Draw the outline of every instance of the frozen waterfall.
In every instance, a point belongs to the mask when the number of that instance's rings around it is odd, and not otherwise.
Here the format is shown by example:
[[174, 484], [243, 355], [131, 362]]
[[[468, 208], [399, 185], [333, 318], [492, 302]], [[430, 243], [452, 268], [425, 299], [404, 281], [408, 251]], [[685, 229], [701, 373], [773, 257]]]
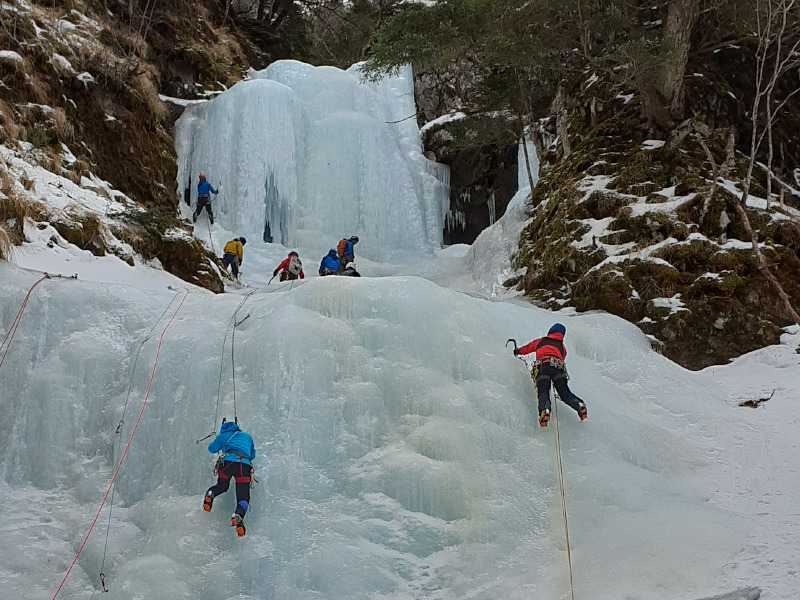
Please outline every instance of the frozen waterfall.
[[176, 125], [176, 141], [179, 157], [178, 189], [192, 188], [192, 203], [196, 200], [196, 176], [203, 171], [214, 186], [223, 181], [216, 207], [222, 227], [248, 237], [290, 246], [311, 247], [322, 253], [341, 237], [359, 235], [359, 252], [374, 261], [402, 254], [427, 254], [441, 246], [443, 221], [449, 205], [447, 168], [423, 157], [415, 115], [413, 80], [410, 67], [377, 83], [362, 82], [358, 65], [346, 71], [330, 67], [315, 67], [294, 61], [279, 61], [206, 104], [189, 107]]

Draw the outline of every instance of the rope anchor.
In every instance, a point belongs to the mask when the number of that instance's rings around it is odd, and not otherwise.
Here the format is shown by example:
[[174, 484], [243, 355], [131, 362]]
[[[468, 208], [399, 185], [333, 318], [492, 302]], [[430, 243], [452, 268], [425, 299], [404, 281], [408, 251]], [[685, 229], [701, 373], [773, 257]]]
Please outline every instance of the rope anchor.
[[102, 592], [106, 593], [110, 591], [105, 587], [105, 575], [104, 573], [100, 573], [100, 579], [102, 588]]

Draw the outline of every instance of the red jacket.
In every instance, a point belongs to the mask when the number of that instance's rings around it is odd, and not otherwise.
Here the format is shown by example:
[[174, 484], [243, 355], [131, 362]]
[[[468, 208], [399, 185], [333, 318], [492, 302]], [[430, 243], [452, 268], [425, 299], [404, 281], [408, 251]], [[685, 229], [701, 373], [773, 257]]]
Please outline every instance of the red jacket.
[[553, 333], [548, 336], [536, 339], [525, 345], [519, 348], [519, 354], [523, 355], [535, 352], [537, 360], [549, 357], [555, 357], [563, 362], [567, 356], [567, 351], [563, 343], [563, 335], [560, 333]]
[[[282, 261], [278, 266], [275, 271], [278, 272], [284, 271], [288, 268], [291, 257], [288, 257]], [[299, 277], [304, 280], [304, 273], [302, 269], [302, 267], [299, 273]]]

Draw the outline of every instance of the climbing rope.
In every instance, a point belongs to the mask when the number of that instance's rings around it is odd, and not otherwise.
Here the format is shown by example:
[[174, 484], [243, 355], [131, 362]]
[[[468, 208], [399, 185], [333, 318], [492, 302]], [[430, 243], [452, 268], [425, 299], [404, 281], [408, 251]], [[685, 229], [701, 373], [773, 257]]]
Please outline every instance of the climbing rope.
[[[93, 520], [72, 562], [54, 595], [52, 600], [55, 600], [67, 579], [82, 552], [95, 525], [110, 493], [129, 449], [142, 417], [151, 389], [165, 333], [168, 329], [188, 296], [189, 291], [186, 291], [179, 305], [162, 331], [159, 340], [148, 385], [140, 411], [131, 433], [128, 441], [119, 461], [110, 483]], [[104, 577], [100, 579], [105, 589]]]
[[[558, 420], [558, 403], [554, 387], [551, 383], [550, 395], [551, 403], [555, 425], [555, 440], [561, 504], [564, 524], [566, 545], [570, 583], [571, 599], [575, 600], [574, 587], [573, 571], [571, 559], [571, 548], [569, 538], [568, 520], [565, 493], [562, 463], [560, 445], [560, 438]], [[523, 357], [518, 355], [517, 358], [523, 362], [533, 378], [533, 371], [528, 363]], [[518, 348], [516, 340], [509, 338], [506, 343], [506, 348], [512, 341], [516, 351]]]
[[[243, 319], [234, 323], [232, 334], [231, 354], [232, 374], [233, 399], [234, 415], [234, 420], [238, 425], [238, 419], [236, 405], [236, 395], [235, 372], [235, 338], [236, 328], [249, 318], [250, 314], [248, 313]], [[243, 301], [239, 308], [243, 305]], [[234, 312], [234, 318], [236, 314]], [[236, 312], [239, 310], [238, 307]]]
[[214, 245], [210, 227], [211, 223], [210, 224], [210, 219], [206, 218], [207, 222], [209, 237], [210, 243], [212, 250], [212, 252], [216, 258], [217, 255]]
[[[257, 288], [243, 295], [243, 298], [233, 313], [226, 328], [222, 343], [219, 374], [217, 395], [214, 420], [211, 433], [202, 438], [195, 440], [197, 444], [217, 434], [216, 427], [219, 417], [219, 410], [221, 395], [221, 384], [224, 367], [224, 362], [225, 346], [227, 341], [228, 333], [233, 325], [235, 334], [235, 327], [239, 324], [244, 321], [244, 319], [237, 324], [236, 317], [238, 312], [251, 295], [258, 291], [261, 288]], [[235, 370], [233, 371], [234, 385], [234, 416], [236, 420], [235, 390]], [[233, 364], [233, 341], [232, 343], [232, 362]], [[234, 365], [232, 364], [232, 370]]]
[[555, 440], [560, 491], [565, 534], [566, 545], [570, 584], [571, 596], [572, 600], [575, 600], [573, 576], [573, 571], [571, 559], [571, 549], [569, 536], [567, 510], [565, 498], [564, 480], [560, 446], [560, 440], [558, 418], [558, 402], [553, 388], [551, 386], [551, 404], [553, 408], [553, 412], [555, 424]]
[[[8, 330], [0, 347], [0, 351], [5, 347], [2, 357], [0, 357], [0, 366], [1, 368], [22, 318], [24, 312], [33, 290], [43, 281], [47, 279], [62, 278], [62, 275], [53, 275], [45, 273], [43, 277], [34, 283], [29, 290], [16, 316]], [[66, 278], [69, 279], [77, 279], [77, 274]]]
[[[132, 389], [133, 379], [135, 373], [139, 355], [143, 346], [151, 337], [156, 327], [172, 305], [174, 301], [180, 294], [178, 291], [172, 298], [162, 313], [153, 324], [150, 330], [140, 343], [135, 356], [130, 373], [129, 386], [121, 418], [115, 430], [115, 435], [120, 433]], [[105, 576], [104, 569], [107, 552], [113, 509], [116, 487], [114, 483], [109, 504], [109, 514], [99, 577], [102, 591], [107, 592], [105, 585]], [[120, 436], [117, 451], [118, 456], [122, 449], [121, 446], [122, 439]], [[98, 589], [95, 588], [90, 599], [91, 600]]]

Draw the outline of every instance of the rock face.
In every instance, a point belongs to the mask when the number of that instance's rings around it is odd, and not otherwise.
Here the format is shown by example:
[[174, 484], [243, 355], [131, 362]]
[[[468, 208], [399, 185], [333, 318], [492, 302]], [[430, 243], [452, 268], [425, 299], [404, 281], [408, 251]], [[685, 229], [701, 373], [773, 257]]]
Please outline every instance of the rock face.
[[515, 145], [502, 148], [488, 147], [477, 150], [466, 150], [452, 154], [445, 153], [437, 157], [437, 161], [447, 163], [451, 168], [450, 180], [451, 192], [450, 207], [443, 238], [445, 244], [472, 243], [481, 232], [504, 214], [507, 206], [517, 189], [517, 149]]
[[[476, 147], [468, 142], [477, 129], [488, 124], [473, 119], [464, 119], [425, 129], [423, 144], [429, 157], [450, 167], [450, 212], [447, 218], [443, 238], [445, 244], [472, 243], [482, 231], [502, 216], [517, 189], [517, 142], [507, 136], [494, 143]], [[418, 122], [421, 127], [440, 116], [456, 112], [462, 109], [461, 98], [469, 95], [471, 80], [464, 68], [457, 73], [442, 74], [438, 76], [424, 75], [416, 78], [415, 85], [416, 100], [419, 111]]]
[[[552, 145], [544, 158], [548, 165], [531, 197], [531, 223], [526, 227], [515, 263], [524, 273], [518, 285], [538, 303], [555, 309], [572, 305], [580, 311], [603, 309], [635, 323], [665, 355], [689, 369], [699, 369], [777, 342], [782, 328], [792, 321], [776, 290], [757, 265], [749, 237], [737, 207], [742, 194], [741, 181], [747, 167], [739, 153], [724, 178], [714, 185], [716, 173], [699, 140], [703, 139], [717, 166], [724, 164], [731, 153], [726, 148], [732, 130], [741, 132], [739, 144], [747, 146], [746, 124], [737, 119], [745, 112], [727, 107], [728, 122], [715, 113], [713, 128], [701, 127], [672, 150], [664, 140], [649, 140], [642, 126], [638, 98], [600, 87], [591, 88], [601, 107], [592, 124], [578, 85], [572, 92], [577, 101], [568, 121], [572, 153], [565, 159], [560, 148]], [[774, 199], [767, 210], [764, 177], [754, 180], [745, 212], [771, 271], [797, 306], [800, 290], [800, 195], [788, 194], [783, 206]], [[721, 75], [696, 78], [687, 92], [694, 112], [725, 105], [734, 93]], [[798, 166], [788, 151], [779, 172], [788, 176]], [[785, 129], [796, 132], [799, 124], [790, 120]]]

